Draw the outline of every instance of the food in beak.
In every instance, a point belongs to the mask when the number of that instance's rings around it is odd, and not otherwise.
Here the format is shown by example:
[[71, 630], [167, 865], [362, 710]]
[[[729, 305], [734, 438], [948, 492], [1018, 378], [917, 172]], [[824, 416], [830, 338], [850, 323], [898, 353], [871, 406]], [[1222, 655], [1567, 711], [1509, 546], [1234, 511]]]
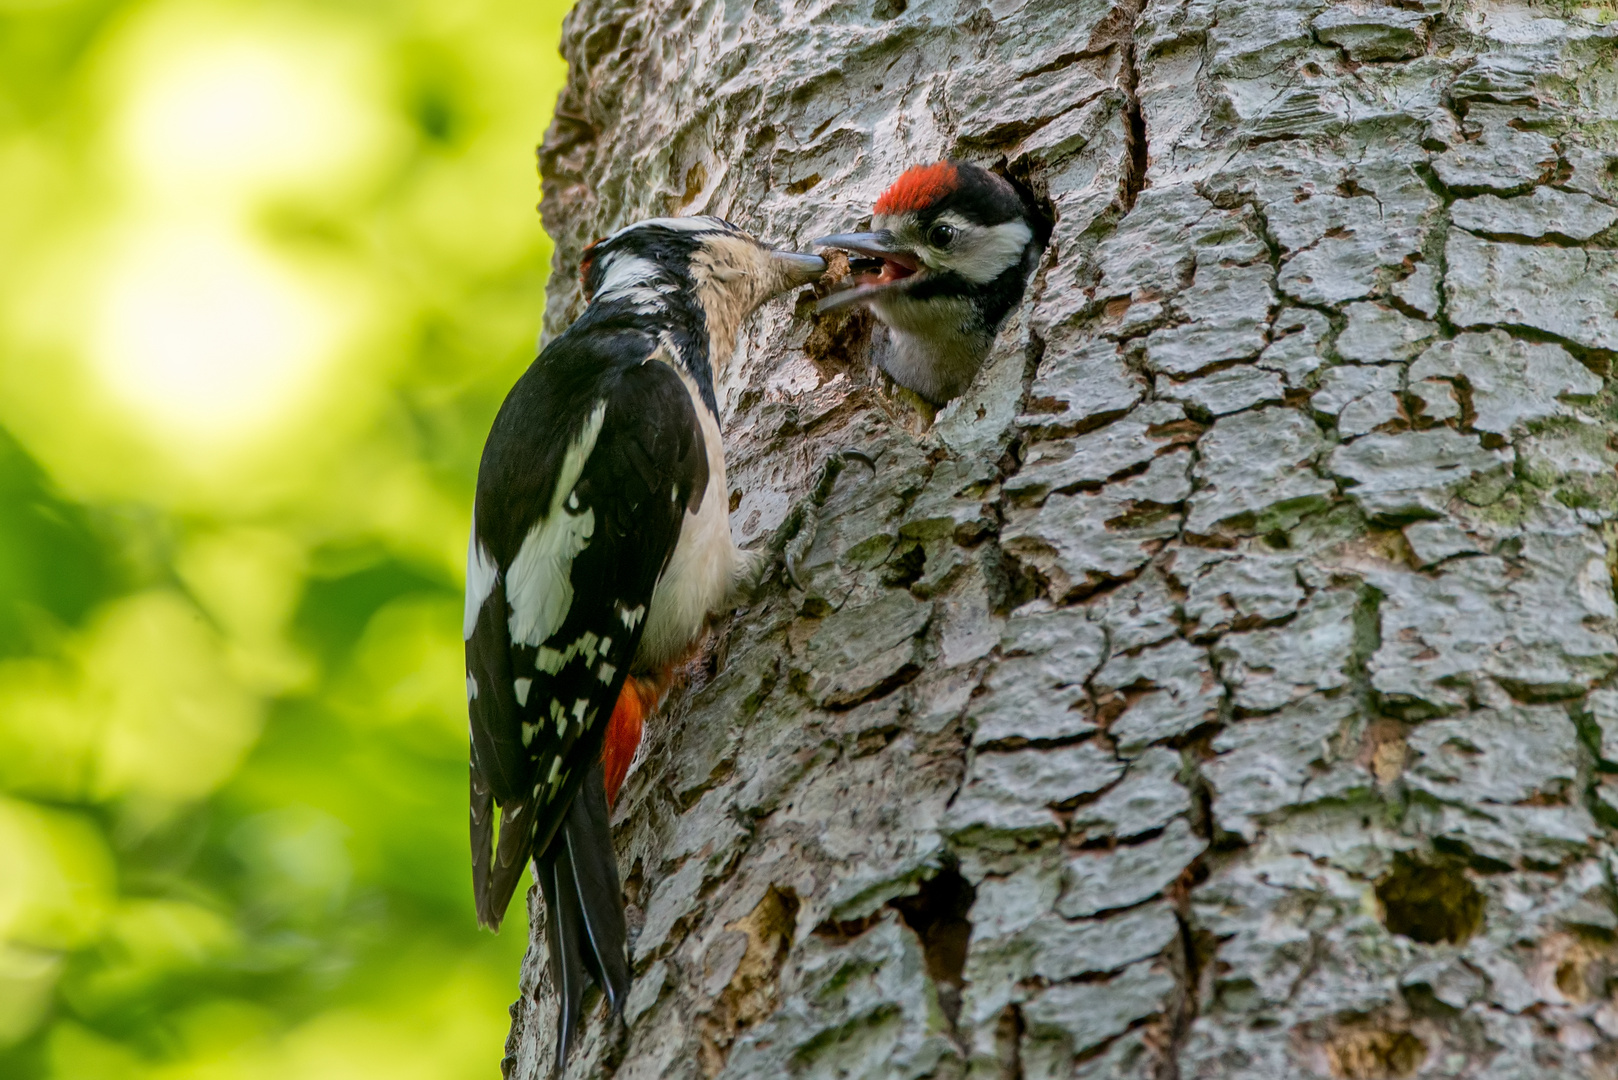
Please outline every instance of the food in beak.
[[849, 286], [822, 299], [817, 305], [817, 311], [823, 313], [853, 304], [880, 290], [893, 287], [916, 275], [920, 267], [918, 261], [911, 255], [895, 246], [890, 233], [855, 233], [823, 237], [815, 241], [816, 245], [841, 249], [851, 253]]

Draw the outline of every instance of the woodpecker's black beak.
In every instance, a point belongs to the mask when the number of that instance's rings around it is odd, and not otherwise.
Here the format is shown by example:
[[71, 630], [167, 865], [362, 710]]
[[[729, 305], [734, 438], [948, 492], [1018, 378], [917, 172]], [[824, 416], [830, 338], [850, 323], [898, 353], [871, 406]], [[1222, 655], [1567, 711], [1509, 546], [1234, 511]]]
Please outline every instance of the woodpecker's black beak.
[[770, 255], [771, 261], [779, 272], [783, 290], [796, 287], [816, 281], [825, 273], [827, 266], [825, 259], [817, 255], [781, 250], [771, 250]]
[[873, 232], [838, 234], [818, 238], [813, 243], [818, 247], [837, 248], [880, 261], [880, 271], [877, 275], [862, 274], [854, 277], [852, 286], [831, 294], [817, 302], [817, 312], [824, 313], [858, 303], [877, 293], [904, 289], [922, 267], [914, 253], [899, 243], [891, 231], [882, 230]]

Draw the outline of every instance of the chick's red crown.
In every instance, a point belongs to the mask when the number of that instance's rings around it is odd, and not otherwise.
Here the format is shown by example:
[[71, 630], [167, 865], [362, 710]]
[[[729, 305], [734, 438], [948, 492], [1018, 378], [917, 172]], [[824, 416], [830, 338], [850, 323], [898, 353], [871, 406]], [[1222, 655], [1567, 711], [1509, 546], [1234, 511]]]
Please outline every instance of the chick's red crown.
[[879, 216], [914, 212], [935, 203], [958, 188], [960, 180], [956, 166], [948, 161], [940, 161], [934, 164], [914, 166], [902, 174], [882, 195], [875, 204], [873, 210]]

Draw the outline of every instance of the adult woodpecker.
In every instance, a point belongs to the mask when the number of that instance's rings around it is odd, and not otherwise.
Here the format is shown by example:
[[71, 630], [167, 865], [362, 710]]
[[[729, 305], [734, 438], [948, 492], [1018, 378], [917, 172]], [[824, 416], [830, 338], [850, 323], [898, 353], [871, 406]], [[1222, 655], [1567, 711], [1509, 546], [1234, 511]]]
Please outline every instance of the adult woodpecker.
[[659, 704], [673, 667], [700, 636], [708, 613], [725, 606], [749, 560], [733, 545], [714, 382], [730, 360], [741, 323], [768, 298], [819, 278], [826, 266], [819, 256], [772, 250], [719, 218], [654, 218], [624, 228], [588, 248], [581, 273], [588, 304], [580, 318], [547, 346], [510, 391], [493, 423], [480, 465], [469, 546], [464, 629], [471, 738], [471, 842], [476, 909], [481, 925], [497, 930], [529, 859], [544, 894], [551, 972], [560, 997], [557, 1063], [566, 1062], [587, 979], [601, 985], [614, 1012], [622, 1008], [630, 978], [622, 897], [607, 815], [639, 742], [643, 719]]
[[1049, 237], [1049, 225], [1028, 197], [1003, 178], [971, 162], [948, 160], [908, 169], [880, 197], [873, 208], [872, 231], [832, 235], [816, 239], [816, 246], [840, 248], [864, 257], [856, 267], [877, 272], [857, 274], [851, 287], [822, 298], [817, 310], [825, 312], [863, 303], [892, 331], [893, 348], [877, 362], [895, 381], [936, 405], [962, 394], [985, 360], [999, 326], [1021, 297]]

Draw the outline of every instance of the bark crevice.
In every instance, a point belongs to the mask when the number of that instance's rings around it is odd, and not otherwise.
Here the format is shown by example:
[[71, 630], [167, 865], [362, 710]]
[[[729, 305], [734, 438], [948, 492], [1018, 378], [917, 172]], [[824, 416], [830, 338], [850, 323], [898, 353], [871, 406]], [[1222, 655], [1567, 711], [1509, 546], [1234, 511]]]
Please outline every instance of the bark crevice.
[[[1239, 1080], [1258, 1075], [1404, 1076], [1439, 1061], [1453, 1075], [1618, 1076], [1606, 972], [1618, 971], [1609, 876], [1618, 812], [1618, 609], [1611, 576], [1618, 552], [1618, 397], [1605, 383], [1618, 342], [1618, 257], [1611, 252], [1618, 145], [1591, 103], [1618, 98], [1618, 70], [1595, 61], [1618, 31], [1536, 8], [1531, 48], [1490, 11], [1322, 3], [1092, 5], [1040, 0], [977, 7], [887, 0], [868, 9], [677, 7], [583, 0], [567, 20], [569, 82], [543, 152], [546, 223], [557, 243], [546, 328], [577, 314], [577, 252], [597, 234], [668, 208], [720, 214], [782, 245], [860, 226], [873, 198], [906, 166], [952, 154], [978, 159], [1033, 192], [1054, 226], [1047, 254], [977, 383], [930, 424], [872, 375], [870, 321], [815, 319], [807, 302], [766, 311], [721, 387], [737, 538], [754, 546], [786, 520], [827, 454], [855, 445], [880, 462], [868, 482], [832, 485], [801, 552], [804, 589], [766, 588], [729, 627], [724, 656], [676, 698], [626, 785], [617, 826], [623, 865], [634, 866], [637, 977], [621, 1068], [661, 1076], [901, 1075]], [[509, 1076], [537, 1080], [549, 1045], [550, 999], [534, 950], [514, 1017]], [[591, 1027], [573, 1075], [608, 1071], [615, 1034]], [[745, 920], [789, 891], [798, 908], [753, 947]], [[737, 973], [756, 966], [772, 989], [740, 1023]]]

